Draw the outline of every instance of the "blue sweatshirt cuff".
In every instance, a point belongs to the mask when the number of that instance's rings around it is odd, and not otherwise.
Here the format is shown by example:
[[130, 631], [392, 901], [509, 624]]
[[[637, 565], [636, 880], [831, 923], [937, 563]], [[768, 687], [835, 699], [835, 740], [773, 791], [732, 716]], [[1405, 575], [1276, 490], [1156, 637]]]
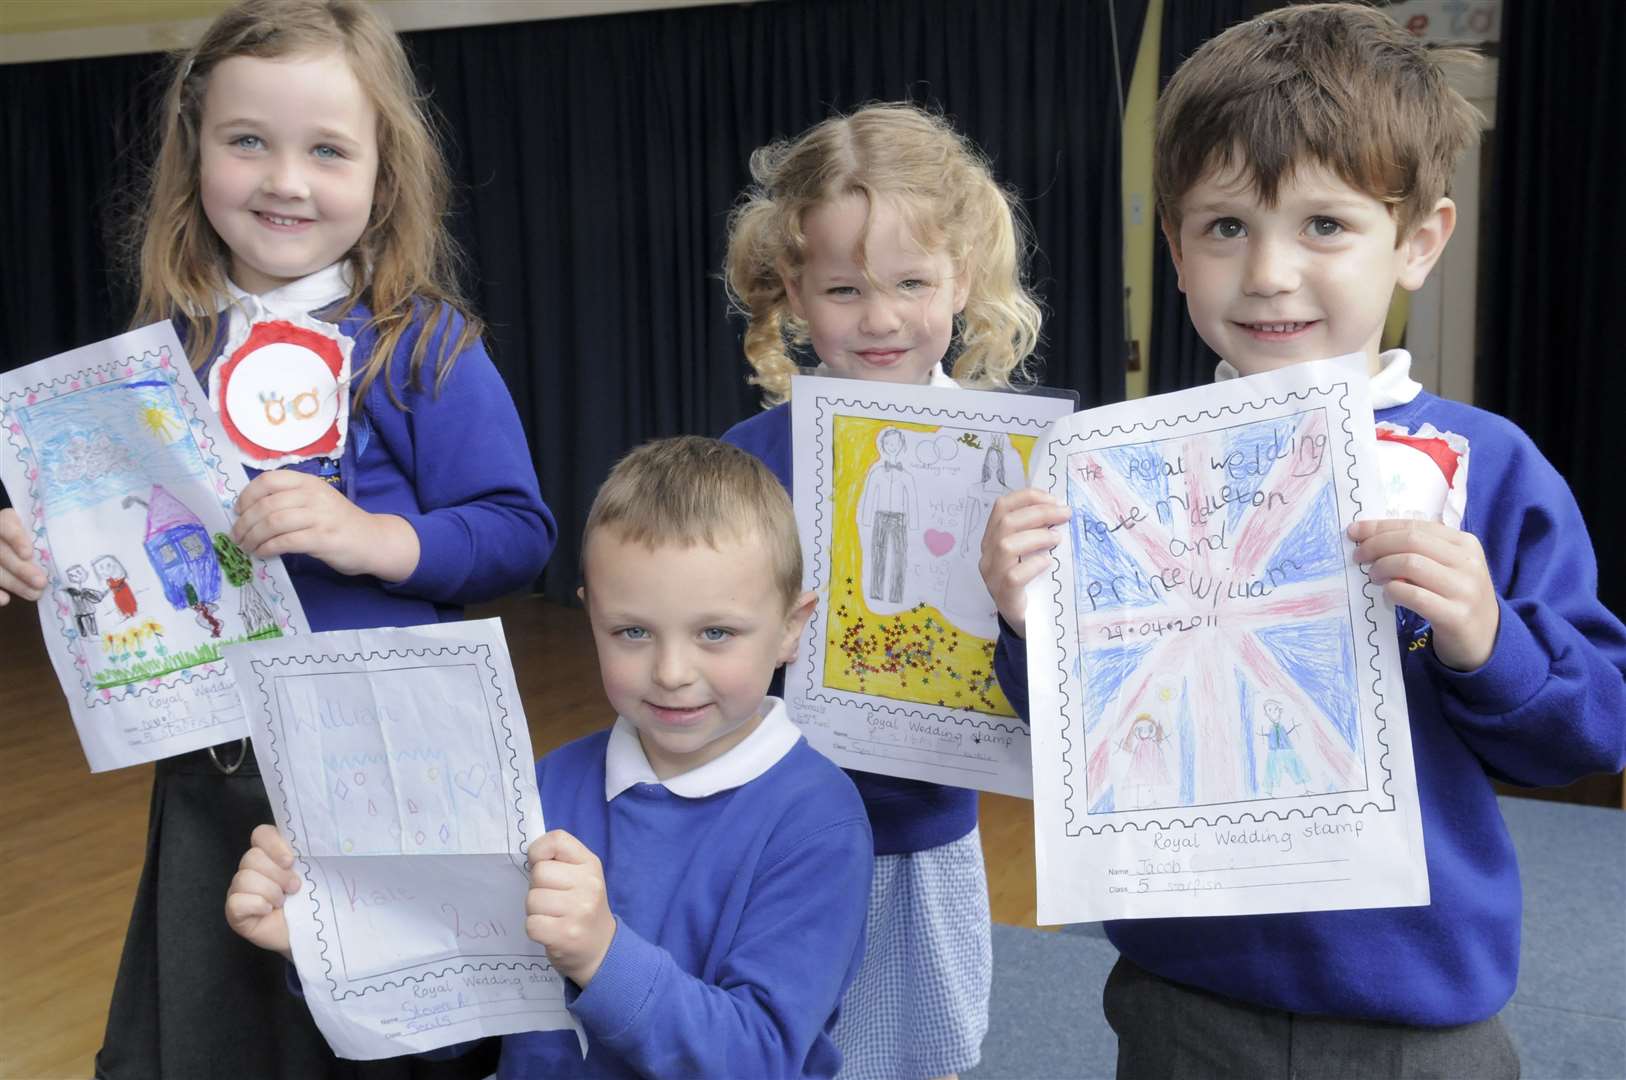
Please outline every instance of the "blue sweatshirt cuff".
[[570, 1005], [571, 1010], [594, 1037], [608, 1045], [640, 1020], [671, 960], [667, 952], [637, 934], [622, 919], [617, 919], [617, 927], [609, 949], [596, 974]]
[[1026, 642], [1024, 638], [1018, 635], [1002, 615], [996, 615], [999, 630], [998, 639], [998, 646], [1006, 651], [1013, 662], [1022, 665], [1022, 669], [1025, 674], [1026, 654]]
[[998, 619], [999, 630], [994, 659], [994, 672], [1001, 688], [1013, 708], [1024, 722], [1031, 722], [1026, 647], [1026, 640], [1017, 635], [1002, 615]]
[[470, 550], [468, 531], [464, 523], [454, 515], [400, 514], [417, 534], [420, 550], [418, 563], [412, 574], [402, 581], [384, 585], [388, 590], [444, 602], [462, 587], [469, 573], [466, 561], [454, 557], [457, 552]]
[[1438, 680], [1476, 713], [1491, 716], [1512, 712], [1540, 690], [1548, 678], [1551, 664], [1544, 650], [1522, 618], [1508, 604], [1505, 598], [1498, 597], [1499, 624], [1491, 655], [1478, 669], [1468, 672], [1457, 671], [1444, 665], [1430, 649], [1430, 660]]

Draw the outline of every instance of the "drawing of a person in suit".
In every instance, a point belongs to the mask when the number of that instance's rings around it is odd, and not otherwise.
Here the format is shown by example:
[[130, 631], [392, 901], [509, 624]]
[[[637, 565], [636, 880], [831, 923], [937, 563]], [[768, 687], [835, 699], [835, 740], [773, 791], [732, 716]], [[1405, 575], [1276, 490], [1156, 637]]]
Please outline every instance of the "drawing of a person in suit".
[[1301, 726], [1296, 722], [1289, 726], [1282, 724], [1282, 704], [1272, 698], [1264, 702], [1263, 709], [1269, 726], [1258, 734], [1267, 741], [1266, 777], [1265, 784], [1267, 792], [1271, 795], [1277, 794], [1277, 785], [1283, 774], [1301, 786], [1305, 794], [1309, 794], [1309, 781], [1306, 770], [1294, 746], [1291, 735]]
[[76, 564], [67, 568], [65, 574], [70, 584], [65, 590], [70, 600], [77, 631], [82, 638], [95, 639], [100, 635], [97, 624], [96, 605], [107, 595], [103, 591], [85, 587], [89, 575], [82, 565]]
[[908, 558], [908, 531], [920, 518], [916, 479], [901, 461], [905, 446], [904, 435], [898, 428], [886, 427], [876, 438], [882, 459], [868, 471], [859, 509], [860, 524], [871, 528], [869, 548], [866, 555], [869, 565], [868, 595], [872, 598], [902, 603]]

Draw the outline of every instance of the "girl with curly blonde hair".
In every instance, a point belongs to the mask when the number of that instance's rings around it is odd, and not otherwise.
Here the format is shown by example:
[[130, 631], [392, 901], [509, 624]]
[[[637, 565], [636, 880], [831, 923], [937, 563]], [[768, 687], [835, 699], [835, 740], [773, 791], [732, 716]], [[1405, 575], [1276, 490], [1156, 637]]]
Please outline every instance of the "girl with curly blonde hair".
[[[1030, 242], [1017, 198], [997, 184], [982, 153], [942, 118], [907, 104], [878, 104], [822, 122], [795, 139], [763, 146], [751, 156], [752, 185], [731, 216], [725, 272], [730, 299], [747, 320], [744, 350], [769, 405], [788, 399], [790, 378], [810, 352], [835, 374], [924, 382], [934, 366], [948, 354], [954, 381], [965, 386], [1002, 387], [1020, 379], [1039, 338], [1041, 314], [1022, 279]], [[897, 301], [912, 290], [877, 276], [868, 265], [870, 231], [901, 223], [902, 233], [880, 239], [945, 262], [948, 277], [932, 284], [932, 291], [951, 290], [953, 331], [938, 357], [920, 351], [913, 363], [880, 375], [878, 368], [843, 370], [837, 357], [826, 357], [812, 337], [807, 272], [820, 273], [820, 255], [848, 256], [865, 292]], [[816, 219], [843, 214], [861, 221], [857, 244], [849, 251], [823, 251]]]
[[[725, 276], [731, 300], [747, 319], [743, 349], [770, 409], [735, 426], [723, 438], [759, 456], [789, 489], [792, 461], [789, 405], [791, 377], [811, 364], [819, 375], [947, 387], [1006, 387], [1026, 379], [1025, 364], [1038, 342], [1041, 312], [1022, 282], [1028, 243], [1018, 201], [995, 181], [984, 155], [940, 117], [906, 104], [878, 104], [826, 120], [794, 139], [759, 148], [750, 161], [755, 184], [742, 197], [731, 218]], [[976, 1065], [987, 1026], [991, 965], [987, 885], [977, 826], [977, 792], [906, 779], [849, 771], [868, 809], [876, 853], [865, 958], [842, 1007], [834, 1038], [843, 1055], [842, 1077], [912, 1080], [955, 1074]]]

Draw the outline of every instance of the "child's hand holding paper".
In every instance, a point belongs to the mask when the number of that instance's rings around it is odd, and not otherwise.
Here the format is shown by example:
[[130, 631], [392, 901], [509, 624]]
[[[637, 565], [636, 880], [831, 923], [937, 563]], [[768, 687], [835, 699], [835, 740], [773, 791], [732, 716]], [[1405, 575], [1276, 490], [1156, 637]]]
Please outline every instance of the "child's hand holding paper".
[[230, 883], [225, 906], [226, 919], [232, 930], [253, 944], [292, 960], [288, 928], [283, 908], [286, 895], [298, 892], [301, 886], [300, 877], [293, 869], [294, 851], [273, 825], [261, 824], [252, 833], [252, 845], [241, 859], [239, 869]]
[[545, 947], [554, 969], [585, 989], [601, 965], [616, 932], [616, 922], [608, 904], [602, 865], [598, 857], [575, 837], [562, 830], [553, 830], [538, 838], [528, 849], [532, 885], [526, 899], [526, 928], [528, 937]]
[[34, 559], [31, 541], [20, 517], [13, 508], [0, 509], [0, 606], [6, 605], [14, 595], [29, 601], [37, 601], [48, 581], [44, 570]]

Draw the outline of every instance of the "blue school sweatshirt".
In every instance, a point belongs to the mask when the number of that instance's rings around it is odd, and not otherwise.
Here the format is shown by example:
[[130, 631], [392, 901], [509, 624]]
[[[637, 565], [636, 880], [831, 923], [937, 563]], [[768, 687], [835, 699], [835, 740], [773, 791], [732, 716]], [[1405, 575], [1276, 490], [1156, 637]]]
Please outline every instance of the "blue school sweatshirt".
[[[865, 805], [873, 833], [875, 856], [914, 852], [934, 848], [968, 835], [979, 820], [977, 791], [903, 778], [890, 777], [856, 770], [847, 770]], [[794, 497], [790, 407], [787, 402], [734, 425], [721, 438], [762, 460]], [[776, 675], [773, 693], [781, 693], [783, 675]]]
[[[1595, 557], [1583, 520], [1566, 483], [1520, 428], [1495, 414], [1437, 397], [1414, 386], [1416, 396], [1375, 413], [1375, 418], [1415, 433], [1425, 422], [1469, 442], [1466, 507], [1461, 527], [1480, 539], [1499, 600], [1499, 630], [1491, 657], [1475, 672], [1456, 672], [1434, 658], [1428, 624], [1404, 608], [1397, 615], [1431, 896], [1428, 906], [1273, 915], [1108, 921], [1107, 934], [1125, 957], [1162, 977], [1256, 1005], [1302, 1013], [1434, 1027], [1472, 1023], [1495, 1015], [1511, 997], [1517, 982], [1522, 894], [1514, 847], [1498, 809], [1492, 779], [1528, 786], [1562, 785], [1590, 772], [1618, 772], [1626, 762], [1626, 627], [1597, 600]], [[1014, 706], [1028, 716], [1026, 645], [1005, 627], [996, 652], [996, 676]]]
[[537, 774], [546, 825], [572, 833], [600, 858], [617, 927], [605, 960], [584, 991], [566, 981], [567, 1004], [586, 1032], [588, 1051], [584, 1060], [574, 1031], [557, 1031], [505, 1036], [498, 1074], [499, 1080], [544, 1080], [555, 1077], [830, 1077], [839, 1069], [841, 1056], [829, 1036], [841, 1001], [861, 961], [873, 859], [863, 804], [842, 772], [806, 743], [775, 698], [758, 730], [720, 759], [663, 783], [654, 778], [629, 721], [566, 745], [539, 760]]
[[[352, 409], [344, 452], [332, 482], [364, 511], [401, 515], [415, 530], [421, 547], [418, 566], [406, 580], [389, 584], [369, 575], [344, 575], [309, 555], [283, 556], [312, 631], [418, 625], [460, 619], [463, 607], [528, 587], [544, 568], [558, 536], [554, 518], [544, 504], [521, 422], [507, 388], [480, 341], [460, 352], [437, 392], [443, 341], [454, 340], [465, 320], [445, 307], [428, 345], [421, 380], [415, 386], [409, 378], [411, 352], [429, 322], [422, 309], [394, 348], [387, 369], [369, 388], [361, 409]], [[335, 325], [354, 340], [353, 369], [359, 371], [373, 351], [378, 335], [364, 327], [372, 314], [360, 305]], [[387, 387], [392, 387], [405, 410], [392, 403]], [[316, 472], [313, 462], [289, 467]], [[209, 365], [197, 372], [206, 387]]]

